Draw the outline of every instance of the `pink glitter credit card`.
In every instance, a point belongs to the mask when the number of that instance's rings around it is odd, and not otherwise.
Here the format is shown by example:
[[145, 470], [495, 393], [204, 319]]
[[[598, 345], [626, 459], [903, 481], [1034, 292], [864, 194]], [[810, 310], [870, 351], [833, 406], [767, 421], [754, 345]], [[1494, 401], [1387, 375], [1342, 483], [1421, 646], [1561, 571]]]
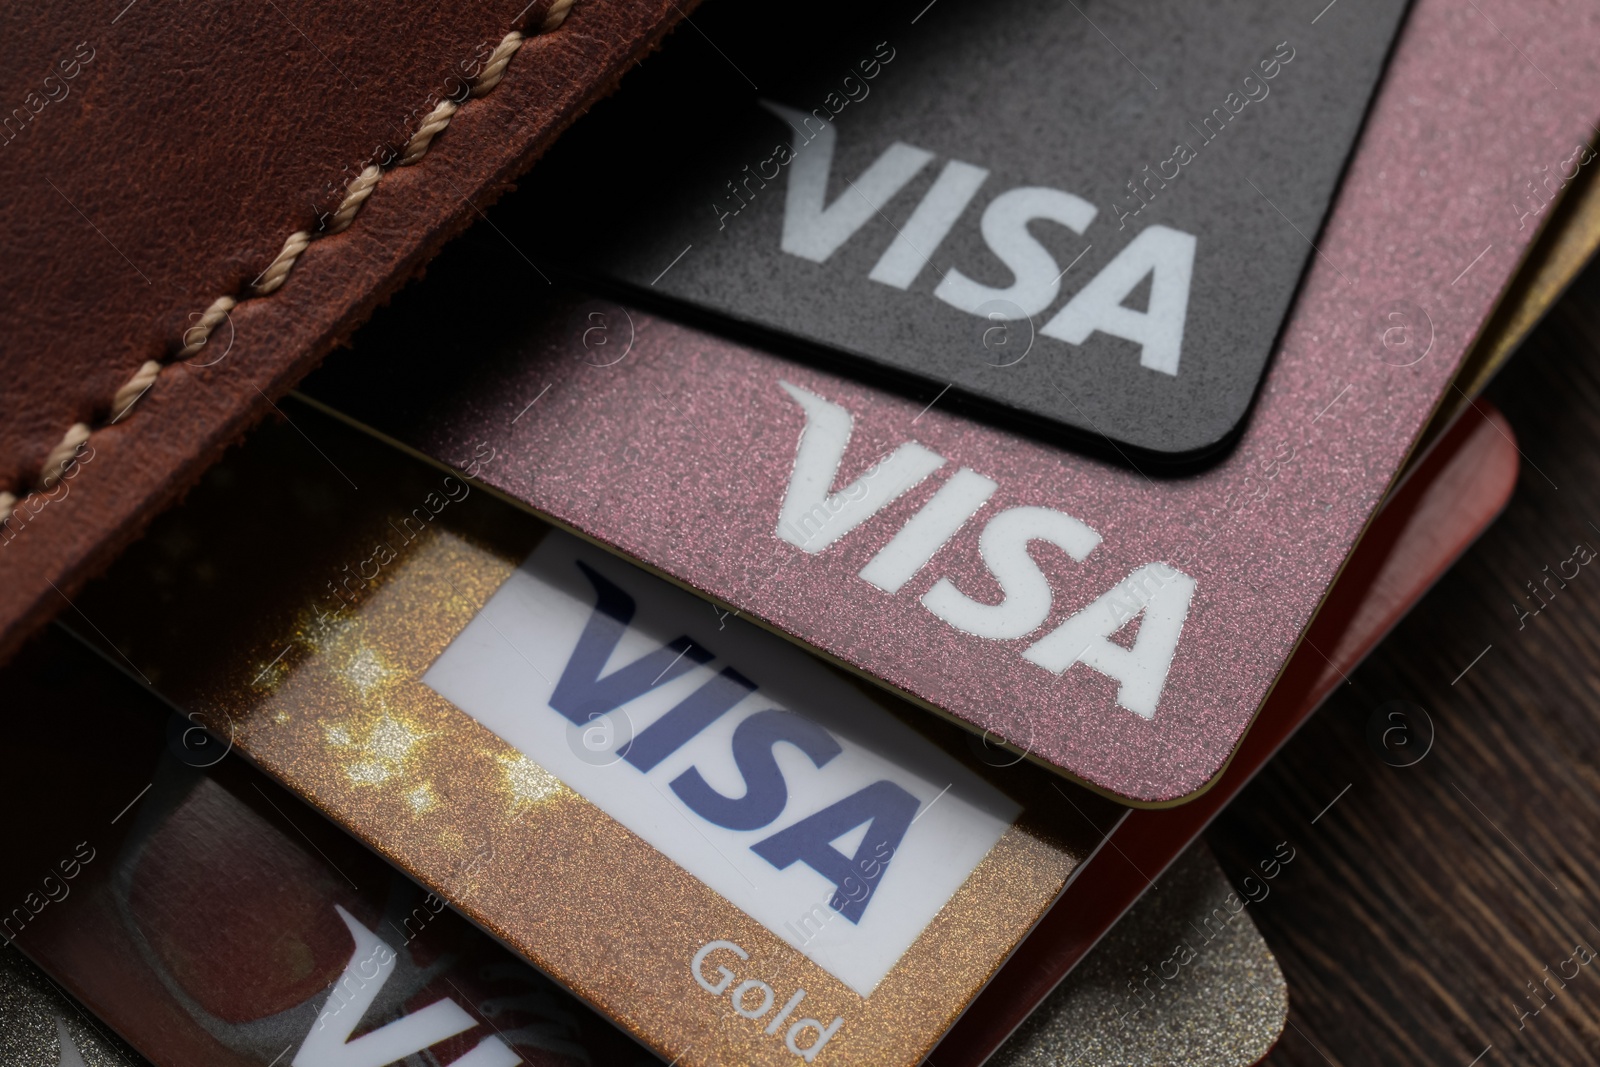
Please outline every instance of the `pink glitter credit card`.
[[944, 411], [937, 396], [907, 398], [846, 378], [656, 314], [546, 287], [523, 259], [539, 248], [534, 227], [478, 228], [442, 257], [424, 284], [378, 319], [307, 388], [314, 398], [693, 590], [1068, 776], [1137, 806], [1176, 804], [1207, 788], [1227, 763], [1467, 353], [1543, 219], [1529, 208], [1527, 185], [1582, 159], [1600, 106], [1600, 9], [1566, 2], [1529, 10], [1496, 0], [1478, 6], [1426, 0], [1415, 3], [1299, 295], [1238, 446], [1208, 469], [1176, 478], [1058, 448]]

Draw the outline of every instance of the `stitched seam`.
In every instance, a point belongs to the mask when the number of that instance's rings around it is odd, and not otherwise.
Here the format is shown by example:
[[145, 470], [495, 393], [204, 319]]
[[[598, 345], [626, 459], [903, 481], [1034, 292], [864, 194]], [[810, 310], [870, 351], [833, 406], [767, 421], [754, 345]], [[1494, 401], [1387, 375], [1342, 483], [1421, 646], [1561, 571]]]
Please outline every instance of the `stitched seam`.
[[[291, 234], [266, 268], [237, 295], [220, 295], [179, 338], [180, 347], [163, 361], [147, 360], [112, 397], [107, 419], [93, 426], [84, 422], [74, 423], [47, 455], [34, 485], [23, 493], [23, 497], [54, 488], [74, 465], [93, 431], [120, 422], [158, 381], [162, 372], [175, 361], [190, 359], [204, 348], [215, 329], [229, 319], [230, 312], [243, 300], [268, 296], [283, 286], [301, 254], [316, 240], [347, 230], [384, 176], [394, 167], [414, 165], [425, 156], [435, 138], [445, 130], [463, 105], [447, 97], [430, 109], [395, 160], [386, 167], [371, 162], [346, 185], [345, 194], [319, 236], [302, 229]], [[471, 85], [468, 99], [483, 96], [499, 85], [513, 56], [528, 37], [514, 29], [500, 41]], [[562, 24], [576, 0], [555, 0], [535, 35], [551, 33]], [[0, 522], [8, 521], [20, 502], [12, 492], [0, 491]]]

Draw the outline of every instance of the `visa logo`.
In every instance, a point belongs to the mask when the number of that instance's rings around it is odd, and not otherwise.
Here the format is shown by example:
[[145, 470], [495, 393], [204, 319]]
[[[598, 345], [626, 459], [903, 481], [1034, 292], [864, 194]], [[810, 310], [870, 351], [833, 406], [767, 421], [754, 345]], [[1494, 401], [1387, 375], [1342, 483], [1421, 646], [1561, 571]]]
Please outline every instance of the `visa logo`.
[[[1155, 223], [1144, 228], [1046, 320], [1039, 334], [1080, 347], [1096, 332], [1138, 344], [1142, 367], [1171, 376], [1178, 375], [1196, 250], [1195, 235]], [[793, 130], [792, 149], [783, 153], [788, 172], [781, 251], [822, 265], [873, 218], [886, 218], [884, 208], [936, 158], [931, 151], [896, 140], [854, 180], [848, 178], [831, 203], [826, 202], [837, 138], [834, 125], [810, 114], [764, 99], [760, 103]], [[988, 251], [1012, 279], [1010, 285], [991, 285], [951, 267], [933, 289], [933, 298], [967, 313], [994, 321], [1017, 320], [1043, 314], [1056, 304], [1067, 272], [1029, 229], [1037, 222], [1049, 222], [1087, 236], [1099, 213], [1097, 206], [1071, 192], [1040, 186], [1024, 186], [1003, 191], [988, 201], [977, 223]], [[987, 181], [989, 170], [955, 159], [947, 161], [910, 216], [894, 224], [896, 235], [868, 274], [868, 280], [905, 291], [911, 287]], [[1141, 311], [1124, 304], [1149, 279], [1146, 308]]]
[[[1028, 640], [1019, 653], [1024, 660], [1060, 676], [1079, 663], [1118, 682], [1117, 704], [1147, 720], [1154, 719], [1197, 587], [1194, 578], [1159, 560], [1139, 566], [1087, 605], [1042, 633], [1054, 603], [1051, 583], [1030, 553], [1036, 541], [1051, 545], [1078, 563], [1085, 562], [1101, 543], [1101, 534], [1074, 517], [1056, 509], [1036, 506], [987, 507], [1000, 484], [976, 470], [958, 467], [857, 574], [885, 594], [900, 595], [979, 514], [987, 516], [977, 537], [978, 556], [1001, 595], [997, 603], [971, 595], [972, 576], [941, 574], [919, 598], [921, 606], [957, 631], [988, 641]], [[906, 441], [840, 489], [834, 490], [855, 421], [847, 408], [787, 382], [779, 383], [806, 418], [774, 533], [809, 556], [822, 553], [945, 466], [946, 459], [916, 441]], [[1136, 619], [1142, 620], [1130, 646], [1111, 639]]]
[[[726, 899], [866, 997], [1015, 820], [1018, 805], [890, 713], [847, 679], [784, 640], [738, 620], [717, 619], [697, 598], [563, 533], [551, 532], [430, 668], [423, 681]], [[823, 906], [840, 921], [796, 923]]]
[[[882, 778], [750, 845], [750, 850], [779, 870], [802, 861], [835, 887], [829, 906], [852, 923], [860, 922], [888, 862], [871, 862], [894, 854], [920, 805], [918, 798], [892, 780]], [[580, 560], [576, 567], [594, 587], [596, 605], [547, 705], [575, 725], [584, 726], [711, 661], [716, 655], [682, 634], [647, 654], [607, 672], [606, 666], [638, 608], [633, 596]], [[697, 766], [691, 766], [666, 783], [682, 804], [706, 822], [730, 831], [770, 829], [787, 807], [788, 786], [775, 754], [778, 744], [789, 744], [821, 769], [844, 751], [839, 741], [815, 720], [781, 707], [771, 707], [744, 717], [732, 734], [729, 751], [744, 786], [741, 795], [728, 796], [709, 784]], [[639, 772], [649, 773], [732, 708], [757, 692], [758, 684], [726, 665], [650, 724], [611, 749]], [[866, 832], [849, 857], [830, 844], [859, 826]]]

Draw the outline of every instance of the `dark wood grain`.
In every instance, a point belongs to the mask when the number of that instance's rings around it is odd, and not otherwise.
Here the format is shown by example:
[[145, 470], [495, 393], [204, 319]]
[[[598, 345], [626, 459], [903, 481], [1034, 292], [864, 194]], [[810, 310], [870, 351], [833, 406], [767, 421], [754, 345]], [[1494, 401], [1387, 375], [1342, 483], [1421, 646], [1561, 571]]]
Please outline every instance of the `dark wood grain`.
[[[1507, 511], [1217, 822], [1208, 838], [1236, 881], [1279, 840], [1293, 843], [1299, 858], [1252, 913], [1286, 972], [1291, 992], [1290, 1027], [1267, 1063], [1277, 1065], [1458, 1064], [1600, 1064], [1600, 959], [1581, 967], [1574, 946], [1600, 947], [1600, 557], [1561, 586], [1551, 579], [1545, 610], [1520, 620], [1516, 612], [1538, 606], [1525, 584], [1578, 565], [1573, 546], [1600, 542], [1600, 269], [1591, 265], [1489, 391], [1516, 429], [1523, 461], [1519, 486]], [[1429, 755], [1410, 767], [1390, 767], [1367, 741], [1367, 724], [1378, 706], [1395, 699], [1415, 701], [1431, 715], [1434, 737]], [[1563, 984], [1555, 970], [1578, 973]]]

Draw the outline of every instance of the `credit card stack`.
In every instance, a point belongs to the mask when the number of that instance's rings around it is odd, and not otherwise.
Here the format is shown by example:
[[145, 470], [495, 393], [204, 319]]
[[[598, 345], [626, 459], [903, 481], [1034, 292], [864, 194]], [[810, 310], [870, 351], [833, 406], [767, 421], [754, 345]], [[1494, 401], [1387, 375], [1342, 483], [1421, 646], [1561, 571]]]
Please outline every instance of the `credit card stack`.
[[1287, 1020], [1286, 984], [1249, 916], [1298, 852], [1283, 840], [1232, 881], [1194, 838], [1498, 514], [1519, 473], [1511, 427], [1477, 395], [1600, 243], [1593, 143], [1600, 111], [1600, 13], [1579, 6], [1459, 8], [1442, 0], [1103, 5], [916, 0], [838, 22], [797, 4], [709, 5], [556, 145], [530, 176], [222, 462], [4, 673], [15, 700], [52, 707], [6, 786], [14, 810], [62, 797], [21, 829], [0, 926], [31, 963], [7, 963], [0, 1012], [25, 1062], [340, 1067], [549, 1064], [1253, 1064], [1267, 1055]]

